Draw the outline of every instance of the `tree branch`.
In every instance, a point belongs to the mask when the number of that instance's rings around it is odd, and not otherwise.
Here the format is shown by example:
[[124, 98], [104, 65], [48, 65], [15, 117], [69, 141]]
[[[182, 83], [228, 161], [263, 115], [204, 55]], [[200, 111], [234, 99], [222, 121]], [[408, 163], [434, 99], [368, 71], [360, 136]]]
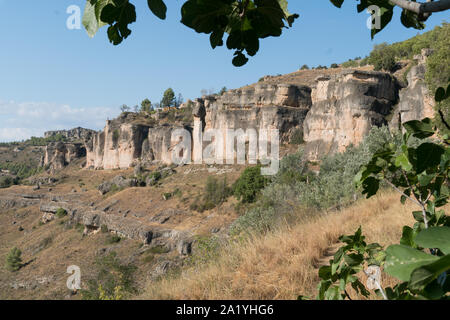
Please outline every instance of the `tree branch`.
[[387, 183], [394, 189], [399, 193], [408, 199], [412, 202], [419, 206], [421, 206], [421, 204], [417, 201], [411, 197], [407, 195], [393, 184], [393, 183], [386, 179], [384, 181]]
[[426, 213], [426, 209], [424, 205], [421, 200], [421, 196], [420, 199], [418, 198], [417, 197], [407, 176], [407, 175], [404, 170], [401, 170], [402, 173], [410, 189], [412, 194], [421, 208], [423, 216], [425, 227], [427, 230], [428, 228], [428, 223]]
[[405, 0], [390, 0], [390, 2], [402, 8], [416, 13], [419, 15], [436, 12], [441, 12], [450, 9], [450, 0], [430, 1], [425, 2], [427, 3], [416, 2]]

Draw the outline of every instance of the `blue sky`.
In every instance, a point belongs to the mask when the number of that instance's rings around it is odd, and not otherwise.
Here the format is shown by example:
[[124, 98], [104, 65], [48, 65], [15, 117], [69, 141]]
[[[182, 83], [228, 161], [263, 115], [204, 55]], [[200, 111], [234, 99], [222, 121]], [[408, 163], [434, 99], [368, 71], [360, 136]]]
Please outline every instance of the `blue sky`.
[[[232, 67], [232, 52], [222, 48], [211, 49], [208, 36], [197, 34], [180, 23], [180, 10], [183, 0], [165, 0], [169, 7], [167, 20], [160, 21], [150, 13], [145, 0], [134, 0], [137, 10], [137, 22], [131, 25], [133, 34], [119, 46], [113, 46], [108, 42], [104, 28], [93, 39], [89, 38], [84, 30], [70, 30], [66, 28], [67, 8], [71, 5], [79, 5], [83, 11], [85, 0], [0, 0], [0, 141], [7, 141], [25, 139], [32, 135], [42, 135], [45, 130], [70, 128], [77, 126], [101, 129], [106, 119], [117, 115], [121, 104], [134, 106], [146, 97], [155, 102], [160, 100], [163, 91], [170, 86], [185, 99], [199, 97], [202, 89], [219, 91], [223, 86], [234, 88], [255, 82], [264, 75], [294, 72], [303, 64], [312, 66], [343, 62], [350, 58], [367, 55], [375, 43], [401, 41], [416, 35], [419, 31], [405, 28], [399, 22], [400, 9], [396, 13], [393, 22], [372, 41], [366, 27], [367, 13], [356, 14], [355, 1], [347, 0], [342, 9], [335, 8], [328, 0], [310, 1], [289, 0], [290, 11], [301, 14], [293, 28], [285, 31], [282, 37], [262, 40], [259, 53], [242, 68]], [[449, 18], [448, 13], [434, 14], [427, 24], [426, 32]]]

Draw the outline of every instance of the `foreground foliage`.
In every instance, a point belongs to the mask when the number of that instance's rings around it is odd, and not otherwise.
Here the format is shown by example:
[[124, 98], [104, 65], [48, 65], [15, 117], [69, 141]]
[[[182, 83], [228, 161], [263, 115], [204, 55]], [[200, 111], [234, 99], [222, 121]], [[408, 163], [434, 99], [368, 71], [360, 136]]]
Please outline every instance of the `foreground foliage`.
[[[429, 118], [420, 121], [411, 121], [404, 124], [406, 132], [403, 136], [403, 142], [400, 149], [391, 144], [385, 144], [360, 171], [355, 178], [355, 182], [362, 187], [364, 193], [369, 198], [379, 191], [381, 181], [385, 182], [400, 194], [402, 203], [409, 201], [415, 204], [419, 210], [412, 213], [416, 222], [413, 227], [404, 226], [400, 243], [384, 249], [378, 244], [366, 244], [360, 228], [353, 236], [340, 236], [340, 241], [346, 244], [337, 251], [329, 265], [319, 269], [320, 282], [318, 299], [340, 299], [350, 298], [347, 290], [348, 284], [361, 296], [368, 297], [370, 293], [356, 275], [362, 271], [367, 275], [369, 288], [385, 299], [409, 300], [414, 299], [449, 299], [450, 285], [450, 218], [441, 207], [447, 204], [450, 195], [449, 186], [450, 150], [445, 142], [439, 141], [430, 142], [427, 138], [434, 136], [436, 132]], [[398, 279], [400, 283], [392, 287], [382, 288], [379, 273], [381, 268], [390, 275]], [[407, 143], [413, 136], [423, 141], [416, 147], [412, 147]], [[440, 94], [435, 95], [437, 100], [442, 97], [442, 89]]]
[[[226, 43], [227, 48], [234, 51], [234, 57], [232, 61], [235, 66], [243, 66], [249, 61], [247, 56], [253, 56], [259, 51], [260, 39], [281, 36], [283, 29], [291, 27], [299, 15], [289, 13], [287, 0], [186, 0], [181, 9], [181, 22], [198, 33], [203, 33], [209, 35], [210, 43], [213, 49]], [[91, 38], [102, 26], [109, 25], [107, 34], [111, 43], [118, 45], [132, 33], [128, 26], [136, 21], [136, 8], [129, 0], [87, 0], [83, 18], [83, 24]], [[371, 37], [385, 28], [392, 18], [395, 5], [385, 0], [360, 1], [356, 8], [359, 13], [366, 11], [375, 5], [379, 8], [380, 24], [378, 28], [371, 29]], [[420, 14], [403, 8], [401, 19], [402, 24], [407, 28], [424, 29], [424, 22], [431, 14]], [[152, 13], [160, 19], [166, 19], [167, 7], [163, 0], [147, 0], [148, 6]], [[340, 8], [345, 0], [331, 0], [332, 4]], [[446, 11], [445, 8], [438, 11]]]

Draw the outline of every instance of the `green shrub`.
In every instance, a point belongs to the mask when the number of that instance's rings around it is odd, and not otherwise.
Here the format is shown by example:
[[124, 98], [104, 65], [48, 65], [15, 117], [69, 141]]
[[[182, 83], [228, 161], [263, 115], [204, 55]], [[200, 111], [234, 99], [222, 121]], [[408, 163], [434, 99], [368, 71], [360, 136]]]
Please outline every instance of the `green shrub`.
[[150, 254], [146, 255], [145, 255], [142, 260], [145, 263], [149, 263], [153, 262], [155, 258], [154, 255]]
[[163, 246], [156, 246], [147, 250], [146, 253], [159, 254], [164, 254], [169, 252], [170, 251], [167, 247]]
[[343, 68], [347, 68], [358, 67], [359, 65], [359, 63], [358, 62], [351, 59], [347, 61], [343, 63], [342, 62], [342, 66]]
[[219, 180], [215, 178], [210, 176], [207, 180], [205, 188], [204, 200], [205, 202], [213, 204], [214, 206], [218, 206], [225, 202], [228, 197], [231, 193], [231, 189], [228, 186], [226, 176], [223, 180]]
[[122, 263], [118, 258], [116, 252], [111, 252], [109, 255], [97, 258], [95, 265], [96, 265], [96, 275], [87, 281], [87, 289], [81, 291], [82, 300], [99, 300], [105, 297], [117, 297], [117, 291], [123, 292], [125, 296], [121, 298], [127, 298], [126, 294], [137, 294], [137, 290], [135, 280], [135, 273], [137, 269], [134, 265]]
[[339, 67], [338, 64], [334, 63], [333, 62], [330, 66], [330, 68], [338, 68]]
[[103, 224], [102, 226], [101, 224], [101, 232], [104, 233], [108, 233], [109, 231], [107, 226]]
[[374, 70], [378, 71], [382, 70], [390, 72], [394, 72], [396, 65], [396, 55], [394, 50], [386, 43], [381, 43], [383, 44], [376, 45], [370, 55], [369, 59], [370, 63], [374, 66]]
[[219, 180], [215, 178], [210, 176], [207, 180], [204, 191], [203, 197], [197, 197], [194, 202], [190, 205], [190, 209], [200, 212], [204, 212], [206, 210], [210, 210], [224, 203], [227, 199], [232, 193], [232, 189], [228, 186], [226, 176], [223, 180]]
[[170, 192], [165, 192], [167, 193], [163, 193], [163, 198], [164, 200], [168, 200], [172, 198], [173, 194]]
[[106, 244], [113, 244], [118, 243], [120, 242], [122, 238], [120, 236], [113, 234], [115, 235], [108, 235], [106, 239]]
[[8, 254], [6, 259], [6, 263], [5, 265], [6, 269], [12, 272], [18, 271], [22, 266], [22, 262], [21, 255], [22, 254], [21, 250], [16, 247], [13, 247]]
[[83, 224], [79, 223], [78, 222], [75, 226], [75, 230], [76, 230], [80, 233], [84, 233], [85, 226]]
[[55, 215], [56, 215], [57, 218], [62, 218], [66, 216], [67, 215], [67, 211], [66, 210], [62, 208], [58, 208]]
[[14, 179], [12, 177], [8, 176], [3, 176], [1, 177], [0, 178], [0, 188], [8, 188], [12, 185], [14, 184]]
[[194, 245], [193, 254], [189, 256], [186, 260], [186, 264], [193, 266], [200, 266], [204, 265], [208, 262], [219, 257], [220, 253], [221, 243], [218, 237], [213, 236], [213, 237], [199, 236], [194, 240]]
[[290, 144], [299, 145], [304, 143], [303, 136], [303, 129], [296, 129], [292, 134], [290, 140]]
[[47, 248], [51, 245], [53, 241], [53, 237], [49, 236], [51, 237], [47, 237], [42, 240], [39, 245], [40, 250], [43, 250]]
[[269, 184], [261, 191], [261, 195], [253, 206], [249, 209], [231, 225], [231, 234], [237, 234], [244, 232], [266, 232], [283, 221], [308, 218], [312, 214], [317, 214], [321, 210], [341, 207], [349, 204], [361, 196], [361, 192], [355, 189], [353, 180], [361, 165], [368, 161], [375, 152], [388, 142], [397, 146], [401, 145], [401, 133], [391, 134], [387, 127], [372, 129], [364, 141], [357, 147], [349, 146], [345, 152], [327, 156], [322, 159], [319, 173], [315, 174], [309, 171], [308, 162], [305, 158], [303, 150], [299, 149], [297, 153], [284, 157], [280, 163], [280, 169]]
[[261, 166], [247, 167], [242, 174], [233, 186], [233, 193], [235, 197], [243, 203], [250, 203], [254, 202], [261, 189], [262, 189], [268, 184], [269, 180], [267, 177], [261, 175]]
[[308, 65], [305, 64], [301, 66], [300, 70], [309, 70], [310, 69]]
[[156, 172], [153, 172], [148, 175], [148, 179], [152, 182], [150, 182], [151, 185], [155, 185], [158, 181], [162, 179], [162, 176], [160, 172], [158, 171], [154, 171]]

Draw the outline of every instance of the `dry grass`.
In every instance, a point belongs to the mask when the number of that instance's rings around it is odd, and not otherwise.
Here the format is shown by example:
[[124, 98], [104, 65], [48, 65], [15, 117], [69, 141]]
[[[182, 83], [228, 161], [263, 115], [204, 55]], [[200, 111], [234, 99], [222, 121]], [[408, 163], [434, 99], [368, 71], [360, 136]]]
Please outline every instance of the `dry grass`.
[[[383, 245], [398, 243], [403, 225], [413, 225], [413, 220], [411, 216], [412, 205], [400, 205], [398, 194], [382, 193], [368, 200], [362, 200], [352, 206], [341, 211], [320, 216], [312, 221], [290, 227], [286, 226], [277, 231], [262, 237], [256, 237], [238, 245], [233, 245], [222, 252], [220, 258], [201, 268], [185, 270], [181, 275], [165, 279], [149, 284], [145, 293], [138, 298], [145, 299], [296, 299], [298, 295], [316, 296], [316, 289], [319, 279], [314, 264], [322, 255], [329, 246], [336, 242], [340, 234], [352, 234], [361, 225], [368, 242], [377, 242]], [[383, 279], [383, 285], [392, 285], [393, 279]]]

